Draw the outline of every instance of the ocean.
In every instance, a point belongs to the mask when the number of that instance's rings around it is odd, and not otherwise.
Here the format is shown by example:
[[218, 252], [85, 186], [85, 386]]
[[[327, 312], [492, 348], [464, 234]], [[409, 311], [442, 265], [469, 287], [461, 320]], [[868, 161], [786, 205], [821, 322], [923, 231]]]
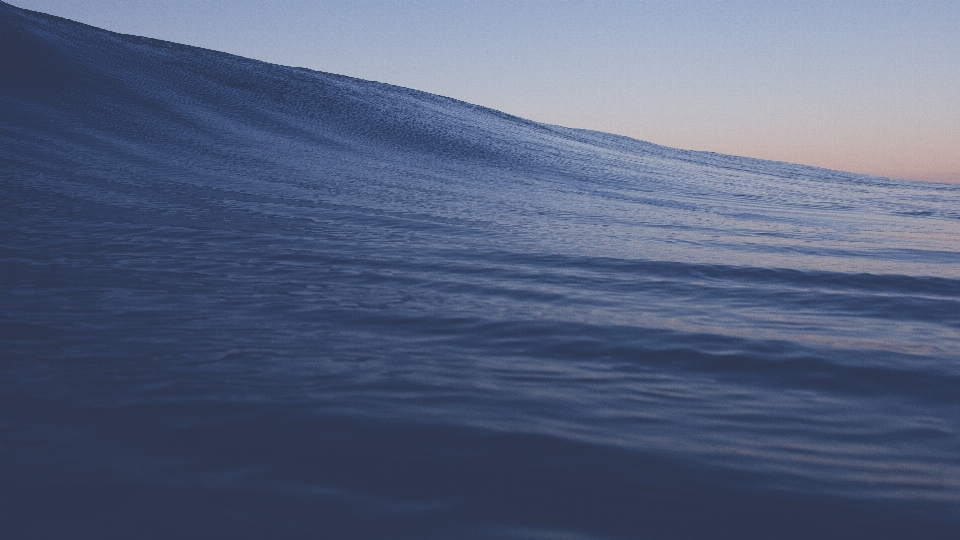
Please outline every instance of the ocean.
[[776, 162], [669, 148], [620, 136], [538, 123], [460, 101], [376, 82], [259, 62], [208, 50], [113, 33], [0, 3], [0, 535], [4, 538], [659, 539], [960, 538], [960, 186], [886, 179]]

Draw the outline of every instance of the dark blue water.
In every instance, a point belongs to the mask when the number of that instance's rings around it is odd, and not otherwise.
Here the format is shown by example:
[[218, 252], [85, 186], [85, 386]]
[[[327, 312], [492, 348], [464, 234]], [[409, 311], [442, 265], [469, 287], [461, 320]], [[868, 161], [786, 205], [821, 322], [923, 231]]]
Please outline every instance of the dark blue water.
[[960, 538], [960, 186], [887, 180], [787, 164], [672, 149], [612, 135], [544, 125], [438, 96], [340, 76], [277, 66], [194, 48], [111, 33], [0, 4], [0, 536], [4, 538], [278, 538], [463, 539]]

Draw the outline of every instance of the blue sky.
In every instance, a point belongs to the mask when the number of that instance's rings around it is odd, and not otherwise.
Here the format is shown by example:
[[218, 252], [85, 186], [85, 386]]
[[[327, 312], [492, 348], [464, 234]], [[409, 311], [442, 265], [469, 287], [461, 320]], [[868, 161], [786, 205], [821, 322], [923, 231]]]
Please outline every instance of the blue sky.
[[54, 14], [111, 30], [186, 43], [278, 63], [333, 72], [425, 90], [550, 123], [608, 131], [671, 146], [795, 162], [892, 177], [960, 182], [960, 2], [886, 1], [819, 2], [725, 1], [482, 1], [130, 0], [7, 0], [14, 5]]

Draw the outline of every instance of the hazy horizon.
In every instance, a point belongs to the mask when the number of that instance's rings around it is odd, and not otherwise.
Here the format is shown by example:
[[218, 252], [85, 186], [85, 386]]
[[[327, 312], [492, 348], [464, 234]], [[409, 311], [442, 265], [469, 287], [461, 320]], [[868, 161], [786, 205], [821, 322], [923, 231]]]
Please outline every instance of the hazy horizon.
[[846, 4], [753, 2], [489, 2], [464, 4], [452, 2], [323, 2], [259, 0], [192, 1], [188, 0], [11, 0], [12, 5], [65, 17], [113, 31], [169, 40], [268, 61], [385, 82], [464, 100], [541, 122], [616, 133], [672, 147], [784, 161], [893, 178], [960, 183], [960, 71], [954, 66], [960, 55], [960, 2], [851, 2]]

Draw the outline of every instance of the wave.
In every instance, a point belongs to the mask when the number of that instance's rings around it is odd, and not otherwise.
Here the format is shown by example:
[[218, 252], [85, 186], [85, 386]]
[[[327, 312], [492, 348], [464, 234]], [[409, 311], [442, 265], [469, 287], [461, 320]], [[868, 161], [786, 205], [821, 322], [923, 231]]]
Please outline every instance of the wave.
[[620, 136], [548, 125], [424, 92], [110, 32], [0, 3], [0, 425], [0, 529], [14, 536], [168, 536], [434, 538], [770, 538], [955, 538], [960, 527], [960, 392], [960, 186], [900, 181], [762, 160], [674, 149]]

